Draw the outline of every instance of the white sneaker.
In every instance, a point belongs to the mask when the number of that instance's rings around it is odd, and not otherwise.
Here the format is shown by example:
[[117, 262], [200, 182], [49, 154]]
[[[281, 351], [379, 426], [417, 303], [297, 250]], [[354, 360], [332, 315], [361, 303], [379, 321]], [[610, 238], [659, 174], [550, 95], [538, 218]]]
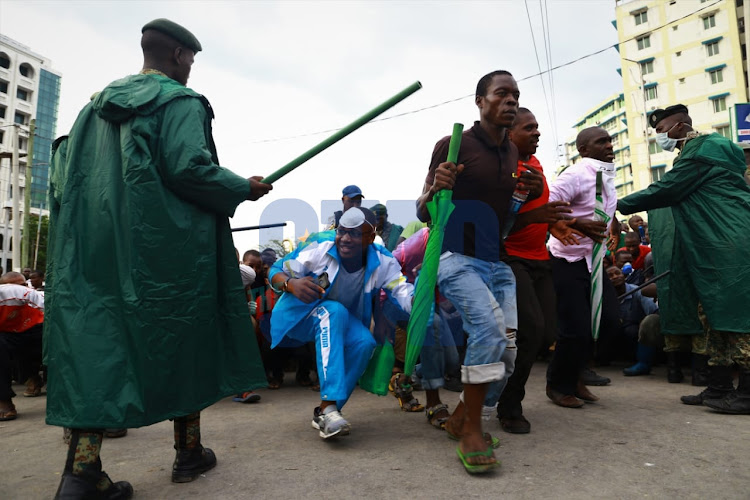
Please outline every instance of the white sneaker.
[[312, 421], [312, 427], [318, 430], [321, 438], [326, 439], [338, 435], [347, 435], [350, 433], [351, 427], [349, 423], [342, 416], [338, 410], [332, 410], [325, 413], [320, 413], [319, 407], [316, 407], [314, 413], [314, 417]]

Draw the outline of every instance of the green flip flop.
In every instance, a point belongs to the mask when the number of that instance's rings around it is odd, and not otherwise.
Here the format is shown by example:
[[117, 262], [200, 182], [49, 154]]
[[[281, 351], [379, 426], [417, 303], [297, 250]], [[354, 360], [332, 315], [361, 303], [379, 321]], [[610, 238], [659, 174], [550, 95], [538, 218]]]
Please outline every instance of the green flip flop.
[[[492, 436], [489, 432], [484, 432], [483, 437], [485, 441], [492, 449], [496, 449], [500, 446], [500, 442], [499, 438]], [[449, 439], [456, 441], [460, 441], [459, 437], [454, 435], [447, 431], [447, 427], [445, 430], [447, 435]]]
[[466, 471], [471, 474], [478, 474], [487, 472], [495, 468], [500, 467], [500, 462], [498, 461], [488, 464], [471, 464], [466, 460], [469, 458], [481, 456], [486, 457], [492, 457], [493, 453], [493, 449], [490, 445], [485, 451], [471, 452], [465, 454], [461, 452], [460, 447], [456, 447], [456, 451]]

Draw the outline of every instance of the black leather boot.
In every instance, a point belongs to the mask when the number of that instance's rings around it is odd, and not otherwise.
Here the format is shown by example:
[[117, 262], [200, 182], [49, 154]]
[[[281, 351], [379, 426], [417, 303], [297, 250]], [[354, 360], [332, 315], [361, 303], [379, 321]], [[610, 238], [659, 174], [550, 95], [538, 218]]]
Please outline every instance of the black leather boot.
[[731, 393], [722, 399], [707, 399], [703, 404], [718, 412], [729, 414], [750, 414], [750, 371], [745, 370], [740, 373], [739, 384], [736, 392]]
[[123, 500], [130, 499], [133, 495], [133, 489], [130, 483], [123, 481], [112, 483], [106, 473], [102, 472], [102, 477], [111, 483], [107, 489], [100, 491], [97, 489], [97, 485], [91, 482], [86, 478], [66, 472], [62, 476], [60, 484], [55, 496], [55, 500]]
[[199, 444], [196, 448], [190, 449], [177, 449], [176, 457], [173, 466], [172, 477], [172, 481], [176, 483], [181, 483], [190, 482], [205, 472], [215, 467], [217, 462], [215, 454], [211, 449], [205, 448]]
[[676, 351], [666, 352], [667, 356], [668, 371], [667, 378], [669, 383], [679, 383], [683, 381], [684, 377], [679, 364], [679, 352]]
[[694, 354], [692, 356], [692, 375], [691, 377], [693, 386], [707, 386], [709, 381], [708, 372], [708, 365], [709, 355]]
[[682, 396], [680, 399], [684, 404], [691, 405], [701, 405], [707, 400], [723, 399], [734, 392], [733, 380], [730, 366], [712, 366], [708, 365], [709, 379], [708, 387], [697, 395]]

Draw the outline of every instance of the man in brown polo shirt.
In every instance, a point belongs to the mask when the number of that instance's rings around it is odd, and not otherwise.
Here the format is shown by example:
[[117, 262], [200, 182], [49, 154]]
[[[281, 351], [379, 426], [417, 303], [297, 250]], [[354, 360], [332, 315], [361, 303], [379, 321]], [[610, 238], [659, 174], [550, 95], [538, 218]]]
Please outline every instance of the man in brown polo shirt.
[[[441, 292], [460, 311], [468, 338], [465, 360], [461, 370], [464, 390], [459, 404], [446, 425], [446, 431], [461, 439], [457, 451], [467, 471], [471, 473], [484, 472], [500, 465], [494, 455], [491, 438], [482, 433], [481, 417], [483, 401], [497, 402], [500, 383], [512, 370], [515, 359], [515, 333], [517, 323], [514, 274], [504, 260], [507, 256], [503, 244], [501, 231], [507, 218], [512, 195], [518, 180], [515, 176], [518, 158], [516, 146], [509, 141], [507, 130], [512, 124], [518, 109], [519, 90], [514, 78], [506, 71], [495, 71], [481, 78], [477, 86], [475, 102], [480, 112], [480, 120], [464, 133], [457, 164], [445, 162], [450, 137], [443, 138], [436, 144], [422, 194], [418, 200], [418, 217], [424, 222], [430, 218], [425, 204], [441, 189], [452, 189], [455, 208], [447, 223], [438, 273], [438, 286]], [[527, 171], [520, 179], [528, 190], [530, 199], [540, 196], [543, 184], [539, 174]]]

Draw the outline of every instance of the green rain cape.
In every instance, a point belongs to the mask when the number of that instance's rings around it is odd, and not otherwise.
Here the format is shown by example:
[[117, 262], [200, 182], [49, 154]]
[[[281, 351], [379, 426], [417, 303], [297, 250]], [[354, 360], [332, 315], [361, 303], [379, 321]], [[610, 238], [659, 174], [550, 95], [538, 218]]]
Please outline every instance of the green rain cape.
[[46, 293], [45, 356], [49, 370], [47, 424], [78, 428], [127, 428], [143, 426], [198, 411], [231, 394], [266, 384], [242, 286], [228, 219], [251, 192], [247, 180], [219, 166], [211, 131], [212, 110], [206, 99], [169, 78], [157, 75], [134, 75], [112, 83], [81, 111], [68, 137], [56, 140], [50, 172], [50, 242]]
[[660, 308], [677, 309], [676, 314], [669, 312], [662, 320], [662, 332], [670, 334], [703, 333], [697, 317], [697, 301], [701, 302], [709, 322], [715, 330], [743, 333], [750, 332], [750, 315], [744, 310], [750, 303], [750, 262], [747, 257], [750, 243], [750, 190], [743, 177], [746, 168], [742, 150], [727, 139], [717, 134], [699, 136], [686, 142], [672, 169], [646, 189], [628, 196], [618, 202], [618, 210], [624, 214], [648, 210], [653, 252], [656, 272], [672, 271], [666, 279], [658, 281]]

